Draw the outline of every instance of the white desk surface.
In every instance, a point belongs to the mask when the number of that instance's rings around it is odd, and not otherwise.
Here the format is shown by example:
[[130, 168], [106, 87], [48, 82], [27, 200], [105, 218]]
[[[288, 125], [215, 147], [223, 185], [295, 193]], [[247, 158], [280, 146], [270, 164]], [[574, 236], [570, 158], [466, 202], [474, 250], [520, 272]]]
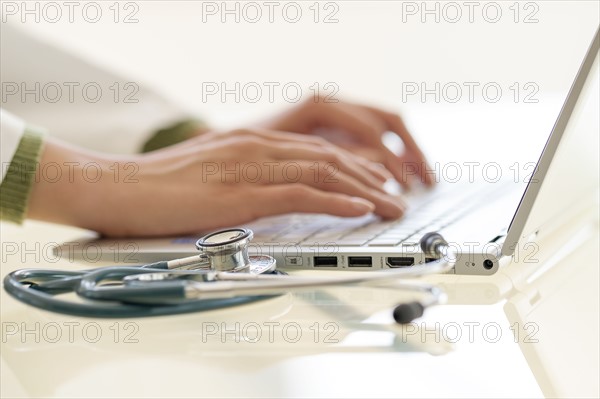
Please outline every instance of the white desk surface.
[[[568, 261], [545, 253], [558, 244], [549, 238], [546, 245], [541, 245], [540, 257], [549, 270], [530, 284], [519, 282], [519, 263], [512, 263], [494, 277], [435, 276], [449, 291], [450, 305], [429, 309], [424, 318], [403, 330], [392, 323], [391, 310], [404, 296], [391, 288], [380, 289], [352, 287], [285, 295], [254, 304], [204, 313], [131, 320], [105, 320], [70, 317], [38, 310], [20, 303], [1, 290], [2, 343], [1, 397], [485, 397], [598, 396], [598, 232], [597, 215], [592, 214], [578, 239], [584, 244], [575, 250]], [[43, 261], [56, 259], [44, 249], [46, 244], [81, 238], [81, 230], [28, 221], [23, 227], [2, 224], [2, 275], [22, 267], [82, 268], [86, 266], [63, 259], [51, 265]], [[31, 252], [15, 254], [7, 245], [16, 245]], [[516, 338], [512, 330], [527, 328]]]

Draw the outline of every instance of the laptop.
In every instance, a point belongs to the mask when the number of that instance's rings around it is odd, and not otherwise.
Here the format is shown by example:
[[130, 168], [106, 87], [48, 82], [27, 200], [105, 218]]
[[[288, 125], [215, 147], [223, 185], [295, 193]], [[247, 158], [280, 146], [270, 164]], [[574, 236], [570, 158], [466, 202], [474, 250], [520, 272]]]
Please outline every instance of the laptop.
[[[453, 273], [461, 275], [492, 275], [498, 271], [501, 259], [514, 256], [535, 258], [537, 238], [555, 231], [594, 202], [598, 192], [599, 170], [598, 160], [599, 136], [598, 64], [599, 34], [597, 30], [534, 170], [528, 182], [442, 183], [432, 190], [408, 194], [409, 211], [401, 220], [383, 221], [373, 215], [355, 218], [342, 218], [325, 215], [293, 214], [266, 218], [243, 225], [254, 230], [255, 237], [250, 246], [250, 253], [267, 254], [276, 258], [278, 267], [287, 270], [371, 270], [409, 267], [432, 260], [429, 255], [422, 252], [419, 245], [420, 238], [427, 232], [438, 231], [455, 250], [458, 256]], [[65, 244], [77, 259], [129, 263], [143, 263], [189, 256], [197, 253], [194, 243], [199, 236], [132, 240], [98, 239]]]

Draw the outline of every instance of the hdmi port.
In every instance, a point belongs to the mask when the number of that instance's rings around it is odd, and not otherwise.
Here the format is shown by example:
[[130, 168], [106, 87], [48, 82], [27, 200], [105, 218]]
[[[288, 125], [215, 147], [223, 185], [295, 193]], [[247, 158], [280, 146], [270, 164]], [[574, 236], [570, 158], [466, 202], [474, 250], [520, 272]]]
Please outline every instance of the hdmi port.
[[386, 263], [389, 267], [393, 268], [406, 267], [413, 266], [415, 261], [414, 257], [389, 257], [386, 259]]

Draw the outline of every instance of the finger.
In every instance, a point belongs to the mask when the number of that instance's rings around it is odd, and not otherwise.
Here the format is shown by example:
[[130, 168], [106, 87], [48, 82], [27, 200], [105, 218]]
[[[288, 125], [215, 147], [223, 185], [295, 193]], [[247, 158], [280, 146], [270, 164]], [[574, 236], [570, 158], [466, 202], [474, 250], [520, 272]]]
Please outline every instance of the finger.
[[369, 161], [365, 166], [374, 175], [380, 180], [385, 183], [385, 182], [393, 177], [393, 175], [387, 170], [383, 164]]
[[404, 164], [401, 160], [397, 155], [387, 148], [383, 150], [385, 158], [385, 162], [384, 163], [394, 176], [394, 177], [400, 184], [404, 190], [410, 191], [411, 187], [410, 181], [407, 177], [405, 170], [409, 165]]
[[337, 144], [347, 152], [353, 155], [357, 155], [360, 157], [365, 159], [368, 163], [370, 170], [381, 175], [380, 177], [382, 181], [386, 181], [395, 177], [393, 175], [385, 166], [385, 152], [380, 148], [367, 147], [361, 144]]
[[349, 152], [349, 156], [364, 167], [366, 169], [374, 176], [383, 183], [390, 179], [392, 176], [389, 171], [385, 168], [385, 166], [380, 163], [371, 161], [367, 158], [363, 157], [359, 154], [352, 156], [352, 152]]
[[[380, 153], [383, 160], [384, 165], [405, 189], [410, 189], [409, 180], [403, 177], [402, 164], [399, 163], [397, 156], [390, 151], [383, 143], [381, 139], [382, 135], [385, 131], [393, 128], [389, 126], [388, 115], [385, 119], [380, 115], [382, 111], [374, 112], [372, 108], [351, 104], [341, 104], [337, 107], [330, 107], [332, 112], [329, 112], [328, 107], [321, 107], [321, 112], [327, 111], [321, 122], [337, 128], [342, 128], [354, 133], [357, 138], [361, 139], [368, 145]], [[407, 138], [410, 141], [407, 148], [416, 148], [420, 155], [423, 156], [412, 138], [409, 134]]]
[[286, 142], [298, 144], [309, 144], [320, 147], [329, 149], [338, 153], [342, 153], [359, 164], [370, 172], [374, 178], [382, 182], [387, 181], [390, 177], [388, 173], [381, 166], [374, 163], [363, 157], [358, 157], [343, 148], [320, 137], [283, 131], [276, 131], [257, 128], [259, 129], [238, 129], [225, 134], [220, 135], [222, 139], [241, 136], [246, 137], [250, 136], [255, 137], [260, 137], [269, 140], [279, 142]]
[[306, 213], [322, 213], [344, 217], [354, 217], [364, 215], [374, 210], [375, 206], [365, 199], [353, 197], [339, 193], [326, 192], [306, 185], [295, 183], [297, 184], [287, 184], [264, 186], [260, 187], [250, 196], [247, 203], [248, 209], [252, 214], [252, 219], [268, 216], [295, 212]]
[[429, 186], [433, 185], [434, 181], [433, 177], [426, 171], [431, 170], [425, 156], [416, 142], [409, 132], [400, 116], [396, 114], [387, 112], [373, 107], [365, 107], [373, 113], [381, 118], [386, 124], [388, 129], [398, 135], [402, 140], [407, 151], [412, 154], [419, 165], [419, 175], [423, 183]]
[[292, 146], [284, 144], [278, 144], [272, 147], [272, 151], [269, 155], [275, 159], [284, 160], [296, 159], [314, 161], [310, 168], [314, 170], [325, 167], [341, 171], [355, 178], [364, 184], [379, 191], [384, 192], [383, 181], [375, 175], [376, 171], [363, 162], [357, 161], [358, 157], [352, 158], [346, 155], [341, 151], [333, 149], [312, 146], [304, 144], [297, 144]]
[[[262, 143], [254, 139], [263, 139], [262, 147], [271, 147], [271, 152], [274, 152], [274, 145], [279, 145], [287, 143], [297, 148], [301, 147], [308, 151], [308, 145], [319, 153], [311, 155], [305, 151], [306, 159], [318, 161], [327, 160], [331, 162], [340, 161], [345, 171], [351, 174], [358, 174], [361, 181], [383, 192], [383, 183], [388, 180], [390, 176], [382, 166], [347, 151], [319, 137], [287, 132], [274, 131], [263, 129], [238, 129], [227, 133], [212, 134], [211, 142], [197, 141], [202, 145], [214, 145], [229, 142], [233, 145], [240, 139], [253, 140], [256, 145]], [[298, 154], [290, 154], [290, 158], [304, 158]], [[194, 151], [194, 148], [187, 147], [189, 151]], [[331, 152], [336, 156], [332, 157]], [[252, 155], [257, 155], [255, 151]]]
[[233, 137], [226, 141], [221, 141], [219, 147], [230, 149], [226, 158], [222, 158], [220, 163], [212, 162], [205, 163], [204, 159], [197, 160], [201, 165], [203, 179], [219, 180], [223, 183], [232, 184], [243, 183], [259, 183], [263, 184], [288, 182], [287, 175], [297, 173], [307, 180], [310, 176], [326, 179], [325, 173], [333, 175], [341, 171], [346, 175], [352, 176], [364, 186], [385, 194], [383, 183], [349, 157], [329, 149], [303, 144], [293, 144], [268, 141], [256, 136], [242, 137]]
[[371, 161], [368, 157], [362, 156], [360, 152], [356, 152], [350, 151], [342, 146], [329, 141], [317, 136], [304, 136], [292, 133], [293, 136], [299, 136], [302, 138], [298, 142], [304, 142], [308, 144], [333, 151], [346, 159], [354, 161], [369, 171], [372, 176], [383, 183], [391, 177], [390, 173], [379, 163]]
[[375, 213], [385, 218], [399, 218], [404, 212], [406, 205], [400, 197], [390, 195], [386, 193], [375, 190], [363, 184], [352, 176], [348, 175], [341, 171], [336, 171], [322, 165], [316, 169], [313, 168], [314, 165], [307, 161], [297, 160], [281, 165], [280, 169], [274, 174], [270, 183], [280, 184], [299, 183], [319, 189], [324, 191], [341, 193], [349, 196], [363, 198], [375, 205]]
[[[402, 168], [403, 173], [403, 177], [406, 183], [409, 188], [415, 184], [419, 182], [423, 183], [421, 175], [420, 170], [423, 166], [420, 162], [415, 161], [413, 155], [406, 153], [396, 158]], [[431, 178], [435, 181], [435, 177]]]
[[295, 159], [315, 161], [308, 167], [316, 173], [321, 169], [330, 170], [332, 174], [340, 171], [353, 177], [365, 185], [379, 191], [384, 192], [382, 180], [378, 178], [367, 168], [363, 164], [341, 154], [323, 149], [311, 147], [296, 146], [285, 150], [277, 149], [275, 154], [270, 154], [277, 159], [285, 159], [283, 160]]
[[[307, 213], [322, 213], [345, 217], [358, 217], [372, 212], [375, 208], [373, 204], [362, 198], [354, 198], [344, 194], [327, 192], [299, 184], [263, 185], [252, 185], [231, 187], [224, 190], [220, 188], [209, 197], [207, 202], [206, 194], [192, 190], [184, 195], [178, 195], [178, 200], [186, 205], [177, 210], [187, 209], [191, 212], [167, 212], [167, 217], [172, 223], [163, 223], [164, 227], [157, 232], [150, 227], [157, 223], [150, 223], [149, 228], [146, 223], [142, 222], [144, 234], [150, 236], [172, 234], [208, 232], [216, 229], [248, 223], [262, 217], [296, 212]], [[205, 205], [200, 209], [196, 209], [199, 202]], [[164, 211], [164, 206], [159, 206], [160, 210]]]
[[353, 104], [343, 103], [336, 103], [329, 106], [315, 106], [312, 111], [315, 122], [319, 127], [323, 127], [341, 129], [352, 134], [357, 139], [370, 146], [379, 147], [383, 145], [381, 141], [381, 135], [386, 131], [386, 125], [378, 118], [373, 116], [373, 114], [364, 108]]

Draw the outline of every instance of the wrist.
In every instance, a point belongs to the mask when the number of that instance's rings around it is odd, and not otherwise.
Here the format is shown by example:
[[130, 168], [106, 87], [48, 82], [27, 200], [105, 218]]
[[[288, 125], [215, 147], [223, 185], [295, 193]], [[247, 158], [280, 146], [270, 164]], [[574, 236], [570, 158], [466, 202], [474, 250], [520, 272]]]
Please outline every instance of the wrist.
[[98, 231], [102, 231], [106, 225], [111, 212], [108, 208], [112, 202], [108, 198], [120, 195], [119, 184], [130, 179], [130, 164], [135, 161], [135, 157], [113, 157], [87, 151], [53, 140], [48, 140], [44, 148], [35, 174], [27, 216], [31, 218], [61, 224], [65, 224]]

